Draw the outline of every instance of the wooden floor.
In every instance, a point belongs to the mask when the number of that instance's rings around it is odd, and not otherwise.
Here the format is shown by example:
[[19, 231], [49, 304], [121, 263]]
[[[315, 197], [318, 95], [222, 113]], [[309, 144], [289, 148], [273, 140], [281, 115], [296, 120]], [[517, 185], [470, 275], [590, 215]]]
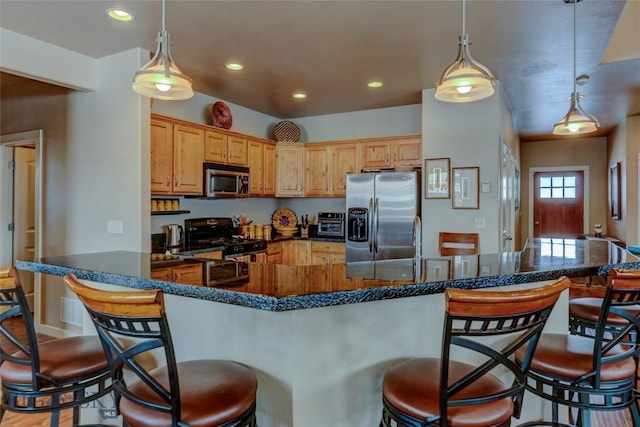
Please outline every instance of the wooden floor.
[[[25, 415], [7, 412], [0, 423], [0, 427], [48, 427], [50, 422], [50, 416], [46, 413], [41, 414]], [[593, 423], [593, 427], [632, 427], [632, 425], [628, 411], [620, 411], [618, 412], [604, 412], [594, 413], [592, 419]], [[69, 409], [61, 412], [59, 427], [73, 427], [72, 418], [72, 410]], [[39, 341], [42, 342], [53, 338], [45, 335], [39, 335]]]

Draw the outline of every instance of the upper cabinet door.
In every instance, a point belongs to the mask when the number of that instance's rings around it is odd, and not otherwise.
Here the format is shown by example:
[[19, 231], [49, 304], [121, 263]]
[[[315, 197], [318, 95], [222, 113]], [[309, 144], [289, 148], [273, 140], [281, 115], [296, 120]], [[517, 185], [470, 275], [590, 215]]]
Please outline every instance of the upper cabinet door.
[[277, 157], [276, 164], [277, 171], [276, 176], [276, 196], [302, 196], [304, 185], [304, 147], [302, 144], [288, 143], [281, 143], [277, 145], [276, 152]]
[[276, 192], [276, 143], [265, 142], [263, 145], [263, 185], [262, 192], [264, 196], [275, 196]]
[[331, 195], [334, 197], [346, 197], [346, 179], [347, 173], [354, 173], [359, 171], [357, 165], [357, 145], [354, 143], [337, 143], [332, 145], [331, 150]]
[[360, 151], [361, 167], [362, 169], [371, 168], [386, 168], [391, 167], [391, 141], [371, 141], [360, 143]]
[[204, 161], [211, 162], [226, 163], [227, 155], [227, 147], [228, 137], [226, 134], [210, 131], [206, 131], [205, 138]]
[[263, 191], [263, 145], [260, 141], [250, 140], [248, 142], [248, 154], [250, 174], [249, 185], [249, 195], [261, 196]]
[[330, 151], [328, 145], [312, 144], [305, 145], [305, 164], [306, 166], [304, 182], [304, 192], [305, 196], [330, 196], [329, 170], [330, 158]]
[[174, 127], [174, 140], [173, 161], [174, 177], [173, 192], [177, 194], [203, 195], [203, 173], [204, 151], [204, 130], [196, 128], [176, 124]]
[[151, 150], [150, 163], [151, 161], [151, 181], [150, 190], [152, 194], [169, 194], [172, 192], [173, 172], [172, 168], [173, 150], [173, 124], [161, 120], [151, 119], [151, 130], [150, 134]]
[[421, 146], [422, 142], [420, 137], [394, 141], [393, 145], [394, 153], [394, 166], [404, 165], [407, 166], [421, 166]]
[[227, 157], [227, 163], [235, 165], [246, 166], [248, 165], [248, 144], [247, 139], [235, 136], [229, 136], [228, 140]]

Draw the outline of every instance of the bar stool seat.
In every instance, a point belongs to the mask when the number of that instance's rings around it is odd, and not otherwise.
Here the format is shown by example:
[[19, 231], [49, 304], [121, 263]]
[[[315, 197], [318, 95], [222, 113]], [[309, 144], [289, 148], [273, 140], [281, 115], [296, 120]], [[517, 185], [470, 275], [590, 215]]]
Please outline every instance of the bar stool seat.
[[[206, 425], [215, 426], [222, 425], [231, 419], [239, 418], [254, 402], [257, 384], [254, 375], [245, 367], [237, 363], [223, 360], [197, 360], [177, 363], [180, 382], [180, 394], [182, 421], [188, 425]], [[121, 413], [126, 414], [127, 422], [133, 426], [147, 426], [152, 427], [170, 425], [171, 416], [146, 407], [141, 406], [123, 397], [119, 406]], [[161, 400], [141, 380], [129, 385], [131, 393], [147, 401], [162, 404]], [[150, 371], [149, 374], [161, 384], [168, 388], [169, 380], [166, 368], [162, 367]]]
[[[107, 364], [103, 349], [97, 336], [81, 336], [52, 340], [39, 344], [40, 355], [39, 359], [40, 365], [40, 374], [54, 382], [63, 383], [76, 378], [88, 377], [107, 368]], [[31, 384], [33, 379], [32, 368], [30, 364], [19, 363], [15, 361], [8, 360], [0, 366], [0, 378], [4, 381], [17, 384]], [[16, 352], [12, 354], [17, 360], [28, 361], [23, 352]], [[44, 387], [50, 381], [41, 379], [39, 383]]]
[[[566, 334], [544, 334], [544, 338], [539, 342], [530, 368], [535, 371], [541, 371], [552, 376], [577, 380], [586, 376], [593, 371], [593, 352], [594, 340], [588, 337]], [[635, 376], [636, 365], [632, 358], [623, 358], [622, 360], [601, 366], [600, 379], [605, 382], [623, 381]], [[610, 356], [621, 355], [625, 353], [621, 347], [615, 347], [606, 354]], [[521, 357], [525, 354], [520, 350], [516, 353], [516, 357]]]
[[[599, 317], [603, 302], [603, 298], [591, 297], [583, 297], [570, 300], [569, 307], [569, 315], [573, 317], [582, 319], [591, 322], [595, 325]], [[623, 317], [612, 315], [607, 318], [607, 323], [620, 326], [626, 324], [627, 322]], [[634, 305], [632, 306], [625, 307], [625, 310], [630, 312], [636, 318], [640, 312], [640, 305]]]
[[[386, 372], [383, 387], [383, 393], [388, 403], [408, 415], [417, 419], [427, 419], [435, 416], [440, 413], [439, 385], [440, 379], [438, 375], [415, 375], [419, 372], [440, 372], [441, 367], [439, 359], [423, 358], [418, 358], [405, 361], [391, 367]], [[510, 420], [514, 410], [513, 398], [506, 397], [500, 400], [474, 405], [473, 409], [466, 407], [452, 407], [449, 411], [449, 417], [451, 425], [458, 425], [470, 427], [482, 427], [490, 425], [500, 425]], [[486, 375], [459, 394], [460, 399], [486, 394], [495, 394], [507, 391], [508, 387], [499, 379], [493, 375]], [[449, 366], [451, 375], [455, 378], [463, 378], [474, 370], [475, 366], [464, 363], [452, 361]]]

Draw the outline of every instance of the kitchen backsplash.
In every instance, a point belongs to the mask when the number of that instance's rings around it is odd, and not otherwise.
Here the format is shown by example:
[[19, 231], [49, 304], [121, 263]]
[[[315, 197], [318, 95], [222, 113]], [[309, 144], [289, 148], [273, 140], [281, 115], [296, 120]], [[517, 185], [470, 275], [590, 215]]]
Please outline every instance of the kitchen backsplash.
[[283, 208], [289, 208], [298, 216], [307, 214], [311, 223], [313, 218], [317, 219], [317, 213], [329, 211], [344, 212], [345, 208], [345, 199], [341, 198], [256, 198], [209, 200], [180, 198], [180, 209], [190, 211], [190, 214], [170, 215], [157, 215], [151, 216], [151, 233], [165, 233], [165, 224], [184, 224], [184, 220], [189, 218], [212, 217], [232, 217], [238, 214], [251, 218], [255, 224], [271, 224], [271, 216], [276, 209]]

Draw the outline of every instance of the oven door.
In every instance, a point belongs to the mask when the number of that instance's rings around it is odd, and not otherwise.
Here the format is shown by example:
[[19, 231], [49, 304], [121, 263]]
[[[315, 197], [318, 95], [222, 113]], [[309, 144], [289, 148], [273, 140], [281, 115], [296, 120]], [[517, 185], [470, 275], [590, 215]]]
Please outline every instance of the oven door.
[[221, 260], [208, 262], [205, 268], [206, 274], [206, 286], [229, 286], [248, 281], [249, 277], [248, 267], [246, 264], [230, 261]]
[[257, 263], [267, 263], [267, 253], [264, 251], [259, 251], [257, 252], [253, 252], [234, 254], [229, 254], [225, 256], [225, 260], [231, 260], [235, 261], [239, 263], [246, 263], [250, 262]]
[[323, 236], [344, 237], [344, 222], [340, 220], [323, 220], [318, 222], [318, 236]]

